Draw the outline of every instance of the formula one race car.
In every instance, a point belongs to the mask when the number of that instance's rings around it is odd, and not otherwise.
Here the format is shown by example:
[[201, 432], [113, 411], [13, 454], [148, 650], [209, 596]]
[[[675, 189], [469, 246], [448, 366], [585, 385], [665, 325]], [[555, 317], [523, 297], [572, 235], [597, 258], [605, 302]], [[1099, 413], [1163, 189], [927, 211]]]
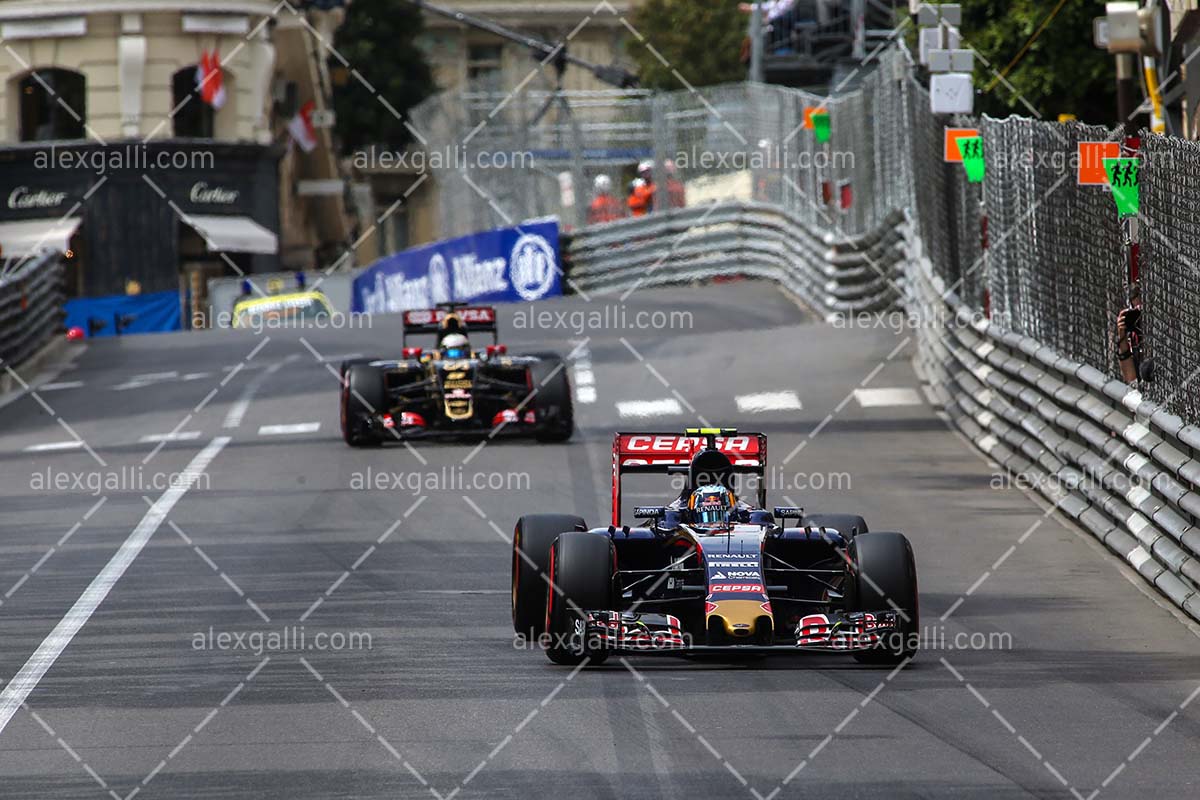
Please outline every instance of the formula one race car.
[[[363, 358], [343, 362], [340, 413], [344, 440], [353, 447], [376, 446], [385, 441], [427, 437], [452, 437], [468, 435], [526, 435], [542, 441], [565, 441], [574, 433], [572, 396], [565, 361], [553, 352], [512, 357], [498, 341], [495, 308], [443, 304], [434, 309], [404, 311], [402, 355], [398, 360]], [[429, 352], [409, 344], [409, 336], [436, 335], [437, 348]], [[493, 342], [480, 352], [471, 348], [467, 334], [490, 333]]]
[[[617, 433], [613, 445], [613, 512], [610, 526], [589, 530], [581, 517], [565, 514], [523, 515], [515, 527], [512, 562], [512, 615], [517, 635], [541, 642], [555, 664], [599, 663], [613, 652], [683, 655], [707, 651], [728, 652], [834, 651], [852, 653], [861, 663], [900, 664], [914, 656], [919, 640], [917, 579], [912, 548], [904, 535], [892, 532], [869, 532], [863, 517], [845, 514], [808, 514], [794, 506], [765, 511], [766, 435], [759, 433], [739, 434], [733, 429], [689, 429], [684, 436], [666, 433]], [[668, 506], [634, 507], [632, 516], [644, 522], [636, 527], [621, 524], [621, 478], [628, 473], [677, 474], [684, 488]], [[752, 483], [757, 477], [757, 503], [740, 502], [734, 495], [735, 482]]]

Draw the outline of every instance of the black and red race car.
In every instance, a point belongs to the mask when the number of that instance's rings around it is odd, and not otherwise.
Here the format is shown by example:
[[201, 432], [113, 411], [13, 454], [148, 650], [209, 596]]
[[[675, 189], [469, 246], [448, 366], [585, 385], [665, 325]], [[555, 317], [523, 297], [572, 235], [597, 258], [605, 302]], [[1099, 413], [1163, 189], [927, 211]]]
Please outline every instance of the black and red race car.
[[[766, 435], [725, 429], [690, 429], [684, 433], [617, 433], [613, 445], [612, 521], [607, 527], [589, 529], [582, 518], [567, 514], [534, 514], [521, 517], [515, 527], [512, 557], [512, 615], [517, 636], [542, 642], [551, 661], [558, 664], [599, 663], [613, 652], [684, 655], [707, 651], [741, 652], [828, 651], [852, 653], [860, 662], [895, 665], [913, 657], [919, 642], [917, 577], [911, 544], [897, 532], [870, 532], [863, 517], [849, 514], [809, 514], [794, 506], [765, 511]], [[677, 475], [683, 490], [668, 506], [634, 507], [632, 516], [643, 522], [633, 526], [621, 523], [622, 477], [633, 472]], [[703, 487], [723, 486], [733, 495], [735, 485], [757, 483], [756, 502], [736, 501], [724, 519], [700, 522], [686, 498]]]
[[[341, 363], [340, 421], [344, 440], [353, 447], [376, 446], [385, 442], [417, 438], [483, 435], [528, 436], [544, 441], [566, 441], [573, 433], [573, 405], [566, 361], [554, 352], [512, 356], [498, 340], [495, 308], [448, 303], [433, 309], [403, 311], [403, 339], [400, 359], [358, 358]], [[434, 348], [430, 350], [408, 344], [411, 336], [434, 336]], [[471, 348], [468, 337], [488, 333], [492, 342], [481, 349]]]

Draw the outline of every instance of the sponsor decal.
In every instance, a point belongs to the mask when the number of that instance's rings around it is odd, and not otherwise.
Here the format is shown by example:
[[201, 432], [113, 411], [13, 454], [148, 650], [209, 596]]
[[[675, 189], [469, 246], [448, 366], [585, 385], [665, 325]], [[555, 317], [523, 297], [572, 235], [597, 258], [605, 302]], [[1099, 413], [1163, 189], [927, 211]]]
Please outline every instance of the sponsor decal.
[[764, 586], [760, 583], [732, 583], [730, 584], [716, 584], [710, 585], [710, 593], [762, 593], [765, 591]]
[[735, 580], [744, 579], [761, 580], [761, 574], [759, 570], [728, 570], [722, 573], [715, 573], [709, 577], [713, 580]]
[[706, 601], [705, 607], [705, 611], [706, 615], [712, 613], [717, 610], [718, 604], [710, 601]]

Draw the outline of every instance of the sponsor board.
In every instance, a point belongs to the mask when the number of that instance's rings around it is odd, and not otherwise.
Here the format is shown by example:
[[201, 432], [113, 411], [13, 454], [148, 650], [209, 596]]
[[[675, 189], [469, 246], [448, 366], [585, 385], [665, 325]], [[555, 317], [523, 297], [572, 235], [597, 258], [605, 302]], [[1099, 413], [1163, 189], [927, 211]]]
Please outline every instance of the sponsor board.
[[558, 257], [559, 231], [557, 218], [478, 233], [406, 250], [379, 260], [354, 279], [352, 297], [353, 312], [382, 313], [428, 308], [447, 301], [484, 303], [531, 301], [562, 295], [561, 270]]

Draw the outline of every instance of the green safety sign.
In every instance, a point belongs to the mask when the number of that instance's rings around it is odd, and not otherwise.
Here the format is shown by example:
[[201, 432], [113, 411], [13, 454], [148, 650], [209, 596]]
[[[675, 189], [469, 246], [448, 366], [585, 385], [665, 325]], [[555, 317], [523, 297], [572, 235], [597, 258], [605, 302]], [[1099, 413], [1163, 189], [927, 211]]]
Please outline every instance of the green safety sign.
[[826, 111], [820, 111], [811, 114], [816, 140], [823, 143], [829, 141], [831, 132], [830, 114]]
[[1103, 160], [1105, 172], [1120, 216], [1138, 215], [1139, 211], [1139, 164], [1137, 158], [1107, 158]]
[[968, 182], [973, 183], [978, 183], [983, 181], [985, 173], [985, 163], [982, 137], [977, 136], [973, 137], [959, 137], [956, 141], [967, 174]]

